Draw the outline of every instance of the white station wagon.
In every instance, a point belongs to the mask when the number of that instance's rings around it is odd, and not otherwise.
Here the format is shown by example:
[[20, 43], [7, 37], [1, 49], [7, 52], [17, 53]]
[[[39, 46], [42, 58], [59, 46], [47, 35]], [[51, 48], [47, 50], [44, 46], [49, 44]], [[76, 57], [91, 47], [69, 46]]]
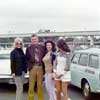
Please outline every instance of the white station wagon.
[[88, 49], [75, 51], [73, 54], [71, 61], [70, 67], [71, 69], [71, 77], [72, 79], [71, 83], [76, 86], [83, 89], [83, 94], [86, 99], [87, 99], [91, 97], [91, 93], [99, 93], [100, 95], [100, 48], [90, 48]]
[[[5, 83], [14, 84], [14, 82], [13, 78], [11, 74], [10, 65], [10, 54], [11, 50], [0, 50], [0, 83]], [[25, 76], [25, 82], [23, 83], [28, 83], [28, 79], [29, 75], [27, 73]]]

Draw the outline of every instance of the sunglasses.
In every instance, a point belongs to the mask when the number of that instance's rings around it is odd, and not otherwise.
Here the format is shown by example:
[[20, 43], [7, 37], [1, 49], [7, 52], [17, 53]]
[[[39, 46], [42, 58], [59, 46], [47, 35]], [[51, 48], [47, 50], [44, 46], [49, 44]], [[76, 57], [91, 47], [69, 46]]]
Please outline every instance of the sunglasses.
[[16, 43], [16, 45], [22, 45], [22, 43]]

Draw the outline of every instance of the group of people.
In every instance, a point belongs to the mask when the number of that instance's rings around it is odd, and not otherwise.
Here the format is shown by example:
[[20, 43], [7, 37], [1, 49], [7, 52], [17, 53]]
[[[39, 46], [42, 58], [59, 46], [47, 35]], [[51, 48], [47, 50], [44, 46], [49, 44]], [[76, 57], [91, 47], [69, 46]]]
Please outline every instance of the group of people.
[[16, 38], [14, 42], [14, 48], [11, 52], [10, 56], [11, 62], [11, 73], [15, 81], [16, 87], [16, 100], [23, 100], [23, 88], [24, 76], [26, 72], [27, 74], [27, 68], [29, 71], [29, 85], [28, 96], [28, 100], [34, 100], [34, 88], [36, 81], [37, 83], [37, 88], [38, 100], [44, 100], [43, 77], [44, 79], [45, 85], [47, 93], [49, 97], [49, 100], [62, 100], [62, 94], [63, 96], [63, 100], [68, 100], [67, 90], [68, 86], [68, 82], [71, 80], [70, 71], [70, 56], [69, 58], [70, 51], [69, 47], [63, 39], [58, 40], [56, 44], [52, 41], [51, 40], [47, 40], [44, 44], [40, 44], [37, 35], [32, 35], [31, 38], [31, 44], [27, 47], [26, 52], [25, 54], [23, 51], [23, 45], [24, 47], [23, 40], [20, 38]]

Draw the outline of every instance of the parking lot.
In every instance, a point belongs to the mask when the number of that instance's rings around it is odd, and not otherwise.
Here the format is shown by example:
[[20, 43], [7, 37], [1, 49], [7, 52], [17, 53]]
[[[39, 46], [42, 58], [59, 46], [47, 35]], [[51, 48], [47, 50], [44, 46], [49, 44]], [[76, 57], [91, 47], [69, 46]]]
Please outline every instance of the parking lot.
[[[0, 84], [0, 100], [15, 100], [15, 95], [16, 97], [15, 89], [16, 91], [15, 85], [4, 84]], [[82, 91], [78, 88], [75, 87], [71, 85], [69, 85], [68, 94], [70, 99], [73, 100], [85, 100], [83, 96], [82, 95]], [[28, 90], [28, 85], [24, 85], [24, 99], [22, 100], [27, 100]], [[45, 100], [48, 100], [49, 97], [48, 96], [45, 91]], [[38, 100], [37, 97], [38, 96], [35, 96], [35, 100]], [[97, 98], [100, 98], [98, 97], [100, 96], [96, 95]], [[98, 99], [92, 99], [95, 100], [100, 100]]]

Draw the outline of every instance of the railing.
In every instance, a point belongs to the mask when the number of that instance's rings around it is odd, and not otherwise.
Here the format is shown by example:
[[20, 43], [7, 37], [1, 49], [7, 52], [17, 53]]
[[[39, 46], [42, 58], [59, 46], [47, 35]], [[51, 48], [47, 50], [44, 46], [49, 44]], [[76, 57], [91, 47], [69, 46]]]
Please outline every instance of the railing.
[[[13, 43], [0, 43], [0, 49], [4, 48], [6, 48], [4, 49], [9, 48], [13, 47]], [[88, 45], [89, 47], [90, 43], [91, 42], [77, 42], [77, 45]], [[25, 45], [23, 46], [27, 47], [30, 43], [28, 42], [23, 44]], [[73, 45], [74, 43], [74, 42], [67, 42], [68, 45]], [[94, 42], [94, 45], [100, 45], [100, 42]], [[75, 43], [76, 44], [76, 41]]]

